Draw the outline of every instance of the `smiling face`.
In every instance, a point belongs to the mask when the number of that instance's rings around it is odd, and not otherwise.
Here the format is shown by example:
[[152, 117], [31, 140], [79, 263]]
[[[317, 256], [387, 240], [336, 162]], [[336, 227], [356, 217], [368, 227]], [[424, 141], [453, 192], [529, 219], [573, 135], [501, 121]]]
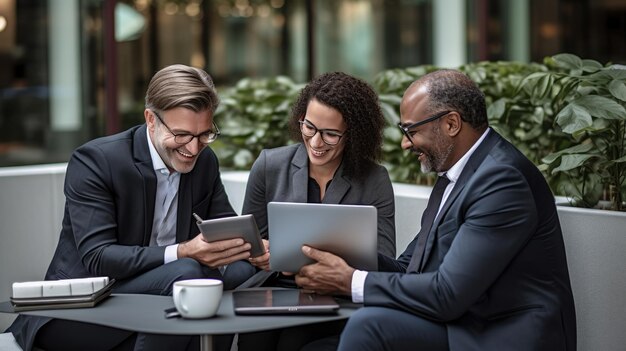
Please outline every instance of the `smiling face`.
[[[402, 149], [409, 150], [416, 154], [421, 165], [422, 172], [443, 172], [448, 170], [453, 163], [451, 160], [454, 148], [453, 140], [449, 138], [443, 133], [442, 126], [445, 120], [445, 115], [443, 117], [411, 129], [408, 132], [410, 139], [405, 136], [402, 139]], [[406, 126], [427, 119], [440, 111], [428, 111], [428, 99], [426, 86], [416, 87], [409, 88], [405, 95], [400, 106], [401, 120], [401, 125]]]
[[[306, 147], [309, 160], [309, 166], [311, 170], [327, 172], [332, 175], [340, 165], [345, 145], [345, 137], [342, 137], [336, 145], [329, 145], [324, 142], [320, 133], [318, 132], [310, 137], [302, 134], [303, 142]], [[340, 112], [324, 104], [313, 98], [308, 104], [304, 118], [307, 121], [319, 130], [329, 130], [341, 134], [346, 134], [347, 126]]]
[[175, 171], [181, 173], [189, 173], [194, 167], [200, 153], [207, 146], [199, 142], [198, 138], [194, 137], [191, 141], [185, 144], [176, 143], [173, 133], [198, 135], [212, 129], [213, 116], [210, 110], [198, 112], [182, 107], [177, 107], [169, 110], [158, 112], [163, 121], [166, 125], [160, 122], [150, 109], [145, 109], [144, 114], [152, 142], [156, 150], [165, 164], [171, 171]]

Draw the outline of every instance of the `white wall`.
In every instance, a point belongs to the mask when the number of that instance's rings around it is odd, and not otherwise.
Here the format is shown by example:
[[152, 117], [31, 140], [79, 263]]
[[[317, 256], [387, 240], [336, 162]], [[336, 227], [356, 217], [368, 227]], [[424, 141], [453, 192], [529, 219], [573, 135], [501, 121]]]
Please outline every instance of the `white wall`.
[[559, 216], [564, 236], [571, 282], [576, 307], [578, 338], [578, 350], [626, 350], [626, 212], [601, 211], [559, 206]]
[[[63, 184], [66, 164], [54, 165], [0, 168], [0, 301], [7, 301], [11, 295], [11, 284], [15, 281], [40, 280], [44, 278], [45, 272], [55, 250], [60, 231], [64, 205]], [[0, 313], [0, 333], [15, 319], [11, 315]]]
[[[577, 310], [578, 336], [578, 350], [623, 350], [626, 343], [626, 249], [626, 213], [599, 212], [559, 206], [559, 216], [561, 221], [568, 258], [569, 271]], [[42, 279], [54, 251], [60, 230], [64, 203], [64, 197], [62, 192], [65, 164], [56, 165], [6, 168], [0, 168], [0, 301], [7, 301], [11, 294], [11, 282]], [[396, 213], [397, 249], [399, 255], [419, 230], [421, 214], [426, 206], [431, 188], [404, 184], [394, 184]], [[240, 214], [244, 196], [248, 172], [223, 172], [222, 179], [230, 200], [236, 211]], [[14, 317], [6, 314], [0, 314], [0, 333], [10, 324]]]

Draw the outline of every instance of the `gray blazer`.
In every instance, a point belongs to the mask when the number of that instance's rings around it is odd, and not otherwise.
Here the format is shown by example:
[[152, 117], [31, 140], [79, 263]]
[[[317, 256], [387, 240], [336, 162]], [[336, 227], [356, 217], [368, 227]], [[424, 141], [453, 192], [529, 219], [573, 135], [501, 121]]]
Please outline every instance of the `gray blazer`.
[[[249, 177], [243, 207], [242, 214], [253, 214], [262, 236], [267, 238], [268, 225], [267, 214], [267, 203], [272, 201], [307, 203], [307, 194], [309, 174], [308, 169], [308, 159], [306, 149], [302, 143], [262, 151], [252, 167]], [[343, 167], [340, 166], [327, 191], [322, 202], [332, 204], [344, 204], [371, 205], [376, 207], [378, 212], [378, 253], [395, 258], [395, 244], [394, 197], [393, 190], [387, 170], [381, 166], [377, 166], [365, 177], [358, 182], [343, 175]]]

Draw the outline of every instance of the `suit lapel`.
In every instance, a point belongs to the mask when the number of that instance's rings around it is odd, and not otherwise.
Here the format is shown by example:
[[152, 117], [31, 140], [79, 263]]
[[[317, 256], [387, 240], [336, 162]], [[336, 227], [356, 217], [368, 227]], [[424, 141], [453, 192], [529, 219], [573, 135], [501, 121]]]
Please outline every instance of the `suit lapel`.
[[322, 203], [335, 204], [339, 204], [343, 198], [347, 193], [351, 186], [350, 182], [343, 176], [343, 162], [339, 168], [336, 172], [330, 185], [328, 190], [326, 192]]
[[433, 224], [425, 246], [424, 258], [419, 269], [421, 271], [428, 261], [433, 246], [437, 236], [431, 232], [436, 231], [443, 218], [450, 207], [462, 191], [469, 180], [494, 146], [502, 138], [493, 130], [491, 129], [483, 141], [474, 152], [463, 169], [449, 196], [440, 211]]
[[144, 203], [143, 214], [144, 222], [143, 245], [147, 246], [149, 245], [153, 221], [157, 182], [153, 167], [148, 144], [146, 126], [145, 124], [134, 131], [133, 146], [133, 156], [135, 160], [135, 165], [137, 169], [142, 176], [143, 182], [143, 191]]
[[305, 146], [300, 144], [291, 162], [292, 166], [292, 195], [293, 202], [305, 203], [307, 202], [308, 186], [308, 159]]

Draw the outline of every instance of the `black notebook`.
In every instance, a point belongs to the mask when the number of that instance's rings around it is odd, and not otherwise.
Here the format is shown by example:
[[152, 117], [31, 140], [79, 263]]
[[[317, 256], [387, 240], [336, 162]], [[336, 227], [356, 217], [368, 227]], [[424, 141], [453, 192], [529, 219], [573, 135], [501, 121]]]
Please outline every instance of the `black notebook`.
[[321, 295], [310, 293], [306, 293], [299, 289], [281, 289], [261, 288], [257, 289], [241, 290], [233, 292], [233, 304], [235, 313], [241, 315], [260, 315], [283, 314], [336, 314], [339, 308], [339, 305], [332, 296]]

